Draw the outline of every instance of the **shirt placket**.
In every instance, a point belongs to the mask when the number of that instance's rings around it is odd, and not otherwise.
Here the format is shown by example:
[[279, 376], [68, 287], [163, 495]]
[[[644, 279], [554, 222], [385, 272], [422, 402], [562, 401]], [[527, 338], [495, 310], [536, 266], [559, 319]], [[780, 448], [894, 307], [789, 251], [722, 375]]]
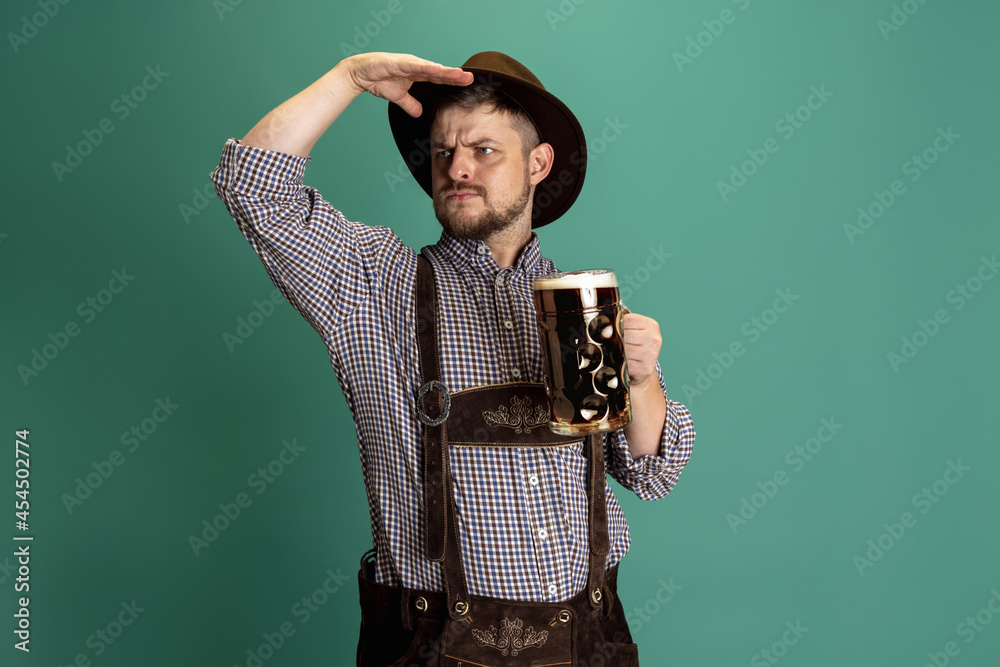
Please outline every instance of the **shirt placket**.
[[566, 555], [560, 553], [560, 538], [552, 510], [553, 498], [553, 481], [544, 471], [544, 455], [541, 450], [526, 448], [517, 450], [516, 455], [520, 469], [527, 514], [528, 529], [536, 560], [539, 586], [546, 601], [557, 601], [565, 598], [567, 593], [560, 588], [561, 574], [556, 564]]
[[497, 325], [500, 333], [500, 357], [499, 361], [504, 374], [505, 381], [525, 381], [529, 379], [521, 352], [522, 346], [518, 344], [518, 336], [525, 335], [519, 326], [519, 321], [513, 301], [517, 296], [511, 283], [514, 269], [506, 268], [499, 271], [492, 281], [493, 301]]
[[[520, 468], [527, 516], [527, 524], [536, 564], [540, 587], [546, 600], [555, 601], [562, 598], [558, 574], [553, 565], [560, 558], [556, 551], [556, 528], [548, 510], [553, 501], [551, 484], [545, 482], [543, 454], [538, 450], [526, 448], [512, 450]], [[523, 297], [514, 283], [516, 268], [507, 268], [498, 272], [493, 281], [493, 287], [496, 318], [503, 343], [502, 363], [509, 381], [532, 381], [524, 351], [527, 347], [521, 337], [533, 335], [535, 330], [528, 328], [535, 320], [526, 317], [520, 301]]]

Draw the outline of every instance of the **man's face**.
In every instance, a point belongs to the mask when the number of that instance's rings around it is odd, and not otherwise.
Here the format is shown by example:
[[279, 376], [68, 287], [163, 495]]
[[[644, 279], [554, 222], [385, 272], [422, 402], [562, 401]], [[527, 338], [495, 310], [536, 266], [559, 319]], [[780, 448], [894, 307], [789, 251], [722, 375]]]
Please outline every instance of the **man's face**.
[[453, 105], [438, 112], [431, 129], [432, 190], [435, 214], [445, 230], [456, 237], [484, 240], [520, 222], [526, 222], [526, 228], [530, 230], [530, 222], [532, 185], [529, 178], [528, 162], [523, 154], [521, 137], [511, 124], [509, 116], [484, 105], [472, 111]]

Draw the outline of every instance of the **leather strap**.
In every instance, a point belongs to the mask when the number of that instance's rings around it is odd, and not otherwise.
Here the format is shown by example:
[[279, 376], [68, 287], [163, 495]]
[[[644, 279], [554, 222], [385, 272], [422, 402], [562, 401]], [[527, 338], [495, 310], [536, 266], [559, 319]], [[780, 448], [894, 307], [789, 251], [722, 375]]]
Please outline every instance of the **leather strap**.
[[447, 524], [444, 528], [446, 536], [443, 569], [442, 569], [446, 600], [446, 608], [451, 618], [455, 620], [461, 620], [468, 616], [470, 598], [458, 536], [458, 514], [454, 497], [453, 484], [450, 473], [446, 479], [446, 490], [449, 509], [447, 516]]
[[438, 303], [433, 267], [423, 254], [418, 254], [416, 291], [417, 337], [422, 382], [417, 412], [432, 419], [420, 419], [424, 424], [424, 488], [426, 549], [429, 560], [443, 563], [443, 576], [448, 614], [455, 620], [464, 618], [468, 612], [469, 594], [460, 552], [457, 529], [457, 516], [449, 464], [446, 399], [448, 390], [441, 381], [438, 329], [437, 325]]
[[[448, 520], [448, 510], [446, 480], [448, 475], [444, 423], [433, 423], [424, 423], [424, 470], [423, 483], [426, 529], [426, 554], [431, 561], [442, 562], [445, 556], [445, 526]], [[437, 381], [442, 388], [439, 360], [437, 325], [437, 293], [432, 266], [423, 254], [417, 256], [416, 307], [416, 329], [421, 377], [424, 384], [420, 391]], [[425, 392], [418, 400], [417, 411], [429, 416], [439, 417], [444, 411], [444, 397], [439, 389], [434, 388]]]
[[[588, 459], [588, 471], [589, 531], [590, 554], [588, 578], [588, 598], [592, 606], [596, 608], [601, 606], [605, 590], [604, 581], [607, 556], [610, 550], [610, 540], [608, 526], [607, 505], [605, 492], [606, 480], [604, 453], [604, 434], [594, 434], [588, 437], [584, 448]], [[611, 609], [610, 603], [605, 609]]]
[[[469, 427], [475, 423], [471, 399], [505, 399], [519, 391], [538, 400], [537, 388], [528, 383], [476, 388], [454, 393], [456, 410], [451, 410], [452, 396], [442, 382], [437, 327], [438, 302], [433, 267], [422, 253], [417, 258], [416, 304], [417, 338], [422, 385], [416, 408], [424, 427], [423, 449], [426, 552], [429, 560], [442, 563], [447, 612], [453, 620], [464, 620], [468, 614], [470, 597], [458, 537], [458, 518], [449, 462], [449, 424], [455, 425], [458, 444], [470, 446], [556, 446], [580, 440], [553, 435], [545, 424], [532, 424], [533, 437], [520, 437], [518, 425], [523, 433], [526, 423], [513, 424], [515, 438], [508, 433], [498, 442], [493, 439], [496, 429], [509, 430], [514, 419], [489, 418], [490, 437], [479, 437], [480, 426]], [[605, 600], [605, 565], [610, 546], [605, 488], [604, 434], [593, 434], [586, 439], [582, 452], [588, 461], [587, 471], [588, 522], [590, 550], [587, 597], [592, 607], [610, 609], [612, 600]], [[512, 402], [511, 407], [526, 408], [526, 404]]]
[[449, 446], [504, 447], [547, 447], [580, 443], [580, 436], [565, 436], [554, 433], [548, 426], [550, 418], [545, 387], [543, 383], [514, 382], [475, 387], [451, 393], [451, 408], [447, 421]]

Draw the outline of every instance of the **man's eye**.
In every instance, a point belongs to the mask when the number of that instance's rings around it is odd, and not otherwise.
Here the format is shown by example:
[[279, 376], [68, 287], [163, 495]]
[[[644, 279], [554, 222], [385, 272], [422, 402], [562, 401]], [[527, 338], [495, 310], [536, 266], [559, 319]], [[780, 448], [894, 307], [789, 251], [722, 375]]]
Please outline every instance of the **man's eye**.
[[477, 150], [482, 154], [488, 154], [492, 153], [495, 149], [488, 147], [479, 147]]
[[446, 157], [450, 156], [450, 150], [445, 149], [437, 152], [436, 155], [438, 157]]

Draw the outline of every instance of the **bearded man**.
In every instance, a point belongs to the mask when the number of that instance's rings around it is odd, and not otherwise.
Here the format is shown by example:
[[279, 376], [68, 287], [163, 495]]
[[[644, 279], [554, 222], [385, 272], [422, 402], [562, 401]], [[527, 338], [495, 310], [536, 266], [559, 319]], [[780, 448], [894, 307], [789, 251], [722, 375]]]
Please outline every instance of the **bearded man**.
[[[359, 579], [362, 619], [357, 665], [516, 665], [639, 664], [616, 588], [618, 565], [631, 540], [621, 507], [606, 481], [606, 472], [644, 500], [667, 496], [691, 455], [695, 433], [686, 407], [668, 399], [658, 359], [662, 340], [656, 320], [629, 312], [622, 319], [633, 419], [625, 429], [584, 439], [557, 436], [543, 427], [515, 441], [509, 433], [461, 425], [477, 413], [537, 394], [545, 378], [545, 364], [532, 303], [532, 280], [556, 270], [541, 254], [535, 229], [562, 217], [579, 195], [586, 171], [586, 141], [578, 120], [524, 65], [501, 53], [483, 51], [456, 69], [404, 54], [371, 53], [351, 56], [261, 120], [242, 140], [229, 139], [213, 178], [216, 190], [279, 289], [322, 338], [354, 418], [375, 547], [363, 556]], [[371, 227], [349, 220], [302, 180], [312, 147], [355, 97], [365, 92], [387, 100], [393, 137], [412, 174], [430, 197], [443, 231], [439, 242], [417, 254], [385, 226]]]

